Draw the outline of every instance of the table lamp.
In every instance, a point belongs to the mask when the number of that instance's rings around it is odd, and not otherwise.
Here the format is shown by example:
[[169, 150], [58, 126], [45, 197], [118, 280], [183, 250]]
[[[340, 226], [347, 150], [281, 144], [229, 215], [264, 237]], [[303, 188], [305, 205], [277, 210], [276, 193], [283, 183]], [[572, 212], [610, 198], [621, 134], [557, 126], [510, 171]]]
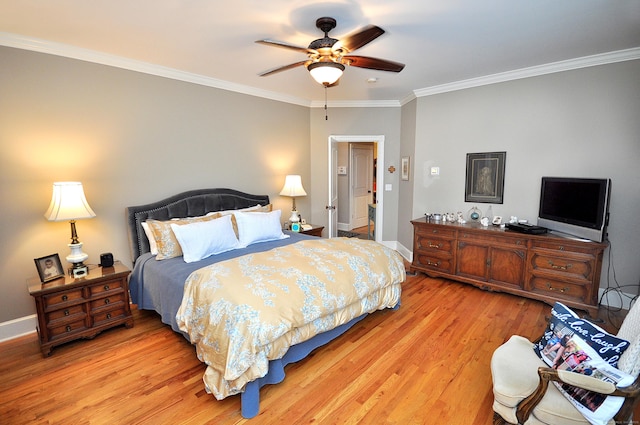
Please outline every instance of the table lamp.
[[287, 175], [286, 177], [284, 186], [280, 193], [281, 196], [285, 196], [292, 197], [293, 202], [292, 205], [292, 213], [289, 221], [291, 224], [291, 230], [299, 231], [299, 221], [300, 221], [298, 213], [296, 209], [296, 202], [294, 198], [307, 195], [302, 185], [300, 175]]
[[71, 227], [71, 242], [69, 245], [71, 252], [65, 259], [72, 264], [70, 272], [74, 277], [84, 277], [88, 272], [88, 268], [83, 263], [89, 256], [81, 251], [83, 244], [78, 239], [75, 222], [76, 219], [92, 218], [96, 216], [87, 201], [84, 193], [82, 183], [78, 182], [55, 182], [53, 185], [53, 190], [51, 202], [49, 207], [45, 214], [45, 218], [50, 221], [62, 221], [69, 220]]

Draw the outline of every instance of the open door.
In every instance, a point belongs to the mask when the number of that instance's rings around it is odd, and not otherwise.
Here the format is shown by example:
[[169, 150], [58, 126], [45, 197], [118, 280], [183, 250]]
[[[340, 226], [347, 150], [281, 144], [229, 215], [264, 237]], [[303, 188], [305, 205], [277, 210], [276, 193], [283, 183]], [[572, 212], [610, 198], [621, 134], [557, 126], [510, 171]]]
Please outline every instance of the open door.
[[369, 221], [368, 216], [368, 206], [373, 203], [373, 147], [368, 145], [352, 144], [350, 151], [350, 189], [351, 193], [350, 202], [351, 219], [350, 217], [351, 228], [357, 228], [367, 226]]
[[377, 153], [376, 157], [378, 165], [376, 168], [376, 180], [378, 189], [376, 193], [376, 202], [377, 206], [375, 214], [376, 229], [381, 229], [375, 232], [375, 240], [381, 243], [383, 236], [383, 221], [384, 217], [383, 198], [383, 191], [379, 189], [383, 186], [383, 168], [380, 164], [384, 164], [384, 142], [385, 136], [381, 135], [349, 136], [342, 136], [334, 135], [328, 137], [328, 156], [329, 160], [328, 171], [328, 201], [326, 208], [328, 215], [328, 233], [329, 237], [336, 237], [338, 229], [338, 178], [337, 174], [338, 158], [338, 147], [337, 143], [371, 143], [375, 142], [377, 147]]

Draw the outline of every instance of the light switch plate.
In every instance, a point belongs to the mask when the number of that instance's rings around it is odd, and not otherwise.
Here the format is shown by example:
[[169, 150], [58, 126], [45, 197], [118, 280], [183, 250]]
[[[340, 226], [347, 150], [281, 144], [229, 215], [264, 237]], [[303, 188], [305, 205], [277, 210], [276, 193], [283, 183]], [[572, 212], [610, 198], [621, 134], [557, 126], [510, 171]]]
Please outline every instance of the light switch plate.
[[392, 184], [385, 184], [385, 191], [392, 191]]
[[347, 173], [347, 167], [345, 166], [338, 166], [337, 169], [337, 174], [340, 175], [346, 175]]

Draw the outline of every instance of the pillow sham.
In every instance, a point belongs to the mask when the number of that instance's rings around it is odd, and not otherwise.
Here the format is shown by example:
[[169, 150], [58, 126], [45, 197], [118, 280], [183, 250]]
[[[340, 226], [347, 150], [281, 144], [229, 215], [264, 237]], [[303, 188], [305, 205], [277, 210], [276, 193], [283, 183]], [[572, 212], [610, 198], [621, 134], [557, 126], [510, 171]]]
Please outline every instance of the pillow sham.
[[264, 206], [258, 204], [254, 206], [236, 210], [225, 210], [217, 212], [220, 216], [225, 215], [232, 215], [232, 225], [237, 237], [239, 237], [239, 234], [236, 220], [235, 215], [236, 212], [272, 212], [272, 204], [268, 204]]
[[146, 222], [142, 222], [141, 225], [148, 240], [150, 245], [150, 253], [153, 255], [157, 255], [158, 252], [156, 242], [153, 233]]
[[217, 215], [207, 216], [190, 218], [176, 219], [165, 221], [160, 221], [151, 219], [146, 221], [155, 240], [157, 249], [156, 260], [160, 260], [172, 258], [180, 256], [183, 254], [180, 246], [171, 227], [172, 224], [187, 224], [195, 222], [200, 222], [214, 220], [220, 216]]
[[271, 212], [234, 212], [234, 214], [237, 224], [239, 242], [242, 247], [255, 243], [288, 238], [282, 231], [282, 226], [280, 220], [281, 214], [281, 210], [276, 210]]
[[[634, 377], [615, 368], [616, 363], [620, 356], [629, 346], [629, 342], [608, 333], [596, 325], [578, 317], [573, 311], [560, 303], [555, 303], [547, 330], [542, 338], [534, 344], [534, 350], [546, 365], [559, 370], [564, 370], [589, 376], [623, 387], [633, 383]], [[605, 424], [618, 412], [625, 398], [605, 395], [585, 390], [571, 385], [553, 382], [560, 391], [591, 424]]]
[[224, 252], [239, 248], [240, 245], [232, 226], [231, 220], [231, 216], [227, 215], [210, 221], [199, 221], [187, 224], [178, 224], [172, 223], [171, 228], [174, 233], [183, 253], [183, 258], [186, 263], [194, 262]]

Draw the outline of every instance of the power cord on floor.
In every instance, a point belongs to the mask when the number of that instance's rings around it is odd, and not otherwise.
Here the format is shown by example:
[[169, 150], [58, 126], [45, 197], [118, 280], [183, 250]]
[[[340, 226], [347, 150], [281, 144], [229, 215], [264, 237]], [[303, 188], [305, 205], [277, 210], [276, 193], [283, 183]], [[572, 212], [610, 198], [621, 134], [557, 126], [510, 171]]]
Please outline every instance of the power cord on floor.
[[[607, 277], [607, 286], [603, 292], [599, 300], [598, 305], [606, 309], [607, 317], [608, 322], [619, 328], [620, 324], [613, 323], [614, 316], [612, 316], [612, 313], [618, 313], [624, 309], [625, 301], [627, 301], [630, 307], [638, 300], [639, 294], [631, 295], [623, 291], [624, 288], [640, 288], [640, 282], [637, 284], [620, 285], [618, 281], [613, 263], [613, 244], [610, 240], [609, 243]], [[619, 307], [612, 307], [612, 303], [609, 301], [613, 298], [613, 299]], [[603, 300], [607, 301], [606, 305], [603, 305]]]

